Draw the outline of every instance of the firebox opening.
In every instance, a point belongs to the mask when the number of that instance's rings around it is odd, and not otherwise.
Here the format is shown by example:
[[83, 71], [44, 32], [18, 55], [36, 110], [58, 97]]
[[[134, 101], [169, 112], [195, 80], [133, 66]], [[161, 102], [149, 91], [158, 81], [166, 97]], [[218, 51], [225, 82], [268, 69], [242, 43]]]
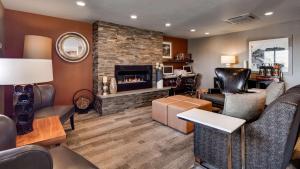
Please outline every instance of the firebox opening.
[[142, 89], [147, 88], [151, 88], [152, 86], [152, 65], [116, 65], [115, 68], [115, 76], [117, 80], [117, 83], [118, 91], [124, 91]]

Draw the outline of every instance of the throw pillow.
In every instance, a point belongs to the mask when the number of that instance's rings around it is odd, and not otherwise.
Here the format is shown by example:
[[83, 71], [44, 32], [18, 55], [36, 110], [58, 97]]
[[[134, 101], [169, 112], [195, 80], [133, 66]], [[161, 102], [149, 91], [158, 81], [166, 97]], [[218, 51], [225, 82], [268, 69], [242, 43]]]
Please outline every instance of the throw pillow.
[[251, 121], [256, 119], [263, 111], [265, 106], [266, 96], [265, 92], [258, 92], [260, 93], [255, 93], [235, 94], [226, 94], [225, 96], [225, 100], [223, 114], [226, 115], [242, 119], [244, 119], [247, 121]]
[[285, 83], [283, 82], [273, 82], [267, 87], [266, 92], [266, 96], [267, 94], [266, 101], [266, 105], [268, 105], [278, 98], [280, 96], [285, 92]]

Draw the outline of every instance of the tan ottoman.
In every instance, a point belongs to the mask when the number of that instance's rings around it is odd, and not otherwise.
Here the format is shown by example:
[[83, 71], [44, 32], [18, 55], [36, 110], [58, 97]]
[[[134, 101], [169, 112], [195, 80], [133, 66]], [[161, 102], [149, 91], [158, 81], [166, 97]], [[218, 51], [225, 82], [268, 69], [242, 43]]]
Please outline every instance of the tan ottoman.
[[162, 99], [153, 100], [152, 103], [152, 119], [159, 122], [164, 124], [167, 125], [167, 118], [168, 120], [167, 113], [168, 109], [167, 108], [169, 104], [176, 102], [178, 102], [178, 101], [173, 99], [167, 98], [160, 98]]
[[187, 100], [184, 101], [187, 102], [198, 105], [200, 109], [208, 111], [212, 111], [212, 103], [209, 101], [199, 99], [195, 98], [191, 98]]
[[180, 101], [182, 101], [192, 98], [190, 97], [189, 97], [181, 95], [174, 95], [176, 96], [172, 96], [168, 97], [168, 98]]
[[189, 110], [193, 108], [199, 108], [199, 106], [195, 104], [183, 101], [178, 102], [172, 103], [168, 105], [168, 116], [167, 114], [168, 120], [168, 126], [178, 130], [186, 134], [192, 132], [194, 128], [194, 124], [190, 122], [188, 122], [184, 120], [179, 119], [176, 115], [185, 111]]

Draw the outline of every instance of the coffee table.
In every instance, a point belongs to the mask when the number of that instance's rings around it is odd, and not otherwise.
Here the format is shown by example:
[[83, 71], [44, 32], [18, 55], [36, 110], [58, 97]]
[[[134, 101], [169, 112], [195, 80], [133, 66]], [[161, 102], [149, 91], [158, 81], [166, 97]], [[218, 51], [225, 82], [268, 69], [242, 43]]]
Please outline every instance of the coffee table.
[[44, 118], [36, 119], [33, 122], [33, 131], [27, 134], [17, 136], [16, 141], [16, 146], [18, 147], [26, 145], [33, 144], [42, 146], [49, 147], [59, 144], [60, 144], [66, 141], [66, 134], [58, 116], [52, 116]]

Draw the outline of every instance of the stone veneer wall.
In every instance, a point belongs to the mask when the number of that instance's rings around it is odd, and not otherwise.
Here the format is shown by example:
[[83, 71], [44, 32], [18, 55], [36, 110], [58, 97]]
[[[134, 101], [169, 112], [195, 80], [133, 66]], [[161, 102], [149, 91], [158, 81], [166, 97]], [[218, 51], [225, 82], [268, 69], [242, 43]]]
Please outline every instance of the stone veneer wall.
[[[114, 71], [115, 65], [141, 65], [145, 64], [151, 65], [152, 63], [154, 69], [156, 61], [162, 63], [162, 50], [163, 34], [159, 32], [144, 30], [132, 27], [115, 24], [101, 21], [98, 21], [93, 24], [93, 53], [94, 61], [93, 65], [94, 93], [102, 92], [102, 76], [114, 77]], [[153, 86], [155, 83], [155, 72], [153, 69]]]

